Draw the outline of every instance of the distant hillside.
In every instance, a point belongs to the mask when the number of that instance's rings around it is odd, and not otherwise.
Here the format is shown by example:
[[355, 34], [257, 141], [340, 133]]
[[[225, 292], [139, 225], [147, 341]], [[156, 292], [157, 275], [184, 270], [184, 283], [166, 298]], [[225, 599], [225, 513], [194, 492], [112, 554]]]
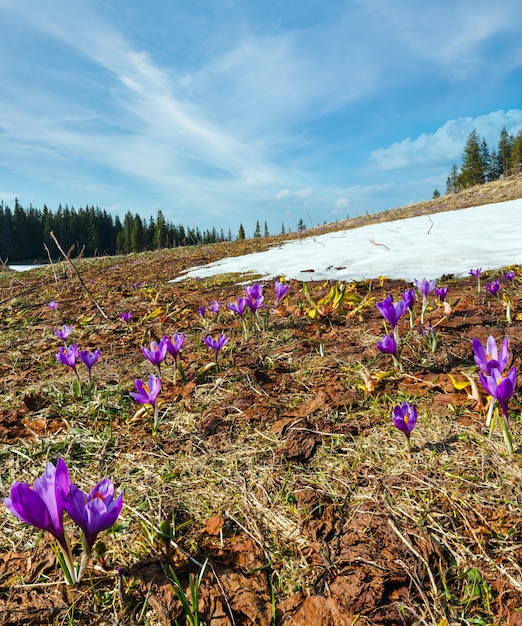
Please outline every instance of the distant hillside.
[[522, 198], [522, 172], [517, 175], [472, 187], [457, 193], [445, 195], [438, 198], [401, 207], [341, 221], [334, 224], [329, 224], [313, 229], [314, 234], [335, 230], [355, 228], [365, 225], [386, 221], [390, 221], [445, 211], [457, 210], [470, 207]]

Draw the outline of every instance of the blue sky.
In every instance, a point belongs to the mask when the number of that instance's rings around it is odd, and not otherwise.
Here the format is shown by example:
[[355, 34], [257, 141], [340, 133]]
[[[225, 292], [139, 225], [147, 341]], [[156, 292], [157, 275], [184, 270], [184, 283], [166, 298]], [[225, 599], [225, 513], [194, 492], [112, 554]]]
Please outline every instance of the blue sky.
[[460, 161], [465, 140], [474, 127], [494, 148], [503, 125], [513, 134], [522, 128], [522, 3], [518, 0], [440, 0], [429, 4], [411, 0], [255, 0], [0, 0], [0, 199], [11, 205], [17, 196], [23, 206], [96, 205], [122, 217], [127, 210], [147, 218], [160, 208], [169, 220], [189, 226], [231, 229], [235, 235], [241, 222], [250, 236], [258, 219], [276, 233], [284, 226], [294, 229], [299, 218], [312, 225], [430, 198], [436, 186], [443, 192], [451, 165]]

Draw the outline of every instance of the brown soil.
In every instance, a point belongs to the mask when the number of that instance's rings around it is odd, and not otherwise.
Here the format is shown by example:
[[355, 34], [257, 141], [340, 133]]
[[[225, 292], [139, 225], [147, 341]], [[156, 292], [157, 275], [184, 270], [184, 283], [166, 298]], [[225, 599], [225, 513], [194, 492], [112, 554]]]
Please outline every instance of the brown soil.
[[[351, 624], [522, 624], [522, 538], [519, 391], [511, 402], [515, 456], [505, 455], [498, 427], [489, 438], [484, 422], [485, 393], [475, 394], [464, 373], [478, 382], [471, 349], [471, 338], [509, 337], [513, 365], [520, 369], [522, 345], [522, 271], [509, 286], [513, 308], [513, 324], [506, 324], [503, 306], [483, 290], [478, 294], [475, 279], [444, 277], [453, 309], [447, 315], [432, 301], [427, 318], [437, 329], [440, 345], [431, 353], [416, 329], [420, 322], [418, 302], [414, 330], [403, 317], [405, 373], [400, 375], [375, 347], [385, 330], [375, 304], [391, 292], [396, 298], [411, 285], [396, 280], [366, 281], [352, 285], [360, 303], [310, 319], [301, 285], [293, 281], [286, 303], [268, 315], [268, 328], [244, 338], [239, 320], [225, 313], [202, 320], [197, 309], [216, 299], [224, 305], [243, 293], [232, 276], [169, 284], [182, 270], [258, 244], [247, 242], [74, 262], [90, 295], [65, 264], [25, 274], [3, 274], [0, 328], [0, 426], [4, 497], [14, 480], [34, 480], [48, 461], [63, 455], [75, 477], [109, 475], [125, 489], [124, 525], [103, 537], [107, 550], [76, 589], [64, 586], [48, 537], [23, 526], [6, 511], [1, 511], [0, 624], [185, 624], [181, 606], [173, 591], [171, 567], [186, 587], [199, 564], [208, 559], [199, 599], [200, 624], [341, 626]], [[188, 334], [182, 358], [185, 376], [173, 380], [171, 371], [163, 378], [163, 423], [153, 435], [148, 417], [128, 400], [135, 376], [145, 377], [154, 370], [143, 358], [139, 346], [176, 331]], [[63, 323], [75, 324], [74, 339], [85, 349], [101, 348], [103, 358], [95, 367], [96, 390], [90, 400], [74, 398], [69, 388], [74, 376], [54, 359], [59, 343], [51, 332]], [[416, 403], [420, 414], [411, 456], [405, 453], [400, 435], [390, 425], [390, 409], [405, 398]], [[233, 339], [217, 368], [198, 337], [222, 331]], [[145, 541], [147, 527], [175, 517], [175, 537]], [[315, 300], [327, 294], [331, 285], [309, 283]], [[194, 486], [172, 493], [184, 482], [182, 458]], [[125, 309], [134, 313], [127, 326], [118, 317]], [[263, 285], [268, 303], [273, 303], [272, 284]], [[163, 499], [158, 504], [148, 492], [155, 488]], [[50, 299], [60, 303], [57, 312], [47, 308]], [[196, 416], [184, 427], [180, 416]], [[503, 278], [500, 270], [482, 279]], [[110, 434], [99, 435], [110, 419]], [[205, 472], [212, 466], [213, 481]]]

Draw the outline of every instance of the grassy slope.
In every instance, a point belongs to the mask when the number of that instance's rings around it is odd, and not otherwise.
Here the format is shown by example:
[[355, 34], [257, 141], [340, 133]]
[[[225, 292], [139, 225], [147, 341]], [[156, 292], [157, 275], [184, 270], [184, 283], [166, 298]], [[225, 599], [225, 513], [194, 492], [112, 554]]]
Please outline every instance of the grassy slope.
[[[493, 309], [481, 318], [483, 306], [469, 279], [450, 284], [451, 294], [469, 307], [440, 325], [442, 347], [432, 356], [412, 334], [407, 344], [407, 373], [403, 378], [388, 372], [389, 363], [374, 348], [383, 328], [374, 305], [389, 289], [399, 296], [401, 283], [358, 285], [358, 292], [369, 297], [357, 317], [335, 315], [314, 321], [303, 315], [305, 304], [299, 285], [293, 283], [289, 307], [264, 330], [243, 339], [241, 325], [227, 318], [199, 320], [197, 306], [215, 300], [228, 301], [241, 293], [228, 276], [168, 287], [166, 281], [184, 268], [271, 245], [277, 237], [272, 238], [77, 262], [85, 282], [111, 321], [96, 317], [96, 308], [63, 265], [23, 275], [2, 274], [1, 360], [2, 494], [14, 480], [34, 480], [48, 461], [63, 455], [76, 482], [86, 489], [107, 474], [124, 487], [126, 505], [120, 522], [106, 538], [106, 568], [94, 567], [99, 593], [73, 592], [80, 614], [116, 615], [125, 624], [130, 616], [119, 601], [114, 568], [124, 566], [129, 594], [139, 606], [134, 618], [140, 623], [161, 623], [161, 606], [169, 600], [137, 571], [148, 558], [163, 553], [160, 524], [175, 519], [175, 540], [197, 559], [217, 552], [220, 538], [204, 532], [206, 521], [222, 514], [224, 543], [240, 537], [250, 561], [236, 566], [237, 588], [252, 582], [243, 572], [270, 565], [265, 582], [279, 603], [301, 590], [307, 595], [325, 572], [325, 549], [340, 572], [336, 584], [347, 581], [354, 562], [367, 568], [370, 579], [387, 567], [410, 593], [395, 602], [412, 622], [435, 624], [475, 619], [494, 624], [514, 612], [522, 586], [519, 506], [521, 473], [518, 460], [506, 458], [499, 434], [489, 439], [479, 410], [451, 385], [447, 371], [464, 381], [462, 370], [470, 367], [469, 337], [510, 334], [517, 366], [521, 363], [520, 325], [506, 327]], [[31, 583], [54, 582], [60, 576], [48, 565], [27, 575], [29, 555], [34, 563], [50, 557], [34, 530], [24, 527], [2, 508], [0, 532], [5, 553], [0, 610], [12, 611], [14, 605], [59, 606], [56, 620], [71, 619], [71, 609], [44, 587], [27, 586], [20, 574]], [[147, 414], [136, 410], [128, 396], [136, 376], [144, 378], [153, 370], [141, 356], [140, 345], [164, 334], [184, 331], [188, 338], [183, 358], [188, 382], [172, 384], [172, 368], [165, 368], [161, 429], [153, 437]], [[522, 176], [476, 188], [457, 195], [336, 224], [340, 228], [522, 197]], [[57, 342], [51, 328], [71, 322], [81, 348], [101, 347], [103, 358], [94, 371], [97, 387], [90, 397], [74, 397], [71, 373], [56, 363]], [[422, 416], [414, 436], [414, 455], [404, 454], [400, 435], [390, 427], [389, 412], [396, 400], [416, 401]], [[232, 338], [220, 372], [205, 369], [210, 356], [200, 341], [201, 333], [225, 330]], [[348, 543], [347, 527], [361, 542], [338, 552], [326, 538], [332, 533]], [[128, 308], [135, 313], [129, 329], [118, 321], [118, 314]], [[53, 298], [61, 304], [55, 315], [45, 305]], [[237, 598], [231, 582], [224, 576], [230, 598]], [[515, 439], [520, 440], [521, 427], [514, 418]], [[176, 562], [186, 568], [188, 563], [174, 550]], [[360, 611], [362, 623], [377, 623]], [[88, 623], [89, 618], [77, 618], [70, 623]], [[381, 562], [383, 549], [393, 555]], [[334, 225], [313, 229], [322, 233]]]

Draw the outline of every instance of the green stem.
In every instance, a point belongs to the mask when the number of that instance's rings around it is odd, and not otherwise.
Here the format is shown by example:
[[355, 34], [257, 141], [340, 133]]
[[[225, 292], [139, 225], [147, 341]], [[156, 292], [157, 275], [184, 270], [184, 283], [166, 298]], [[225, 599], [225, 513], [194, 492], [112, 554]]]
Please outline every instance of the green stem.
[[73, 560], [70, 542], [67, 536], [65, 536], [65, 543], [64, 545], [58, 540], [58, 550], [54, 550], [59, 564], [63, 572], [66, 584], [73, 586], [78, 582], [74, 561]]
[[494, 410], [496, 403], [496, 399], [492, 397], [491, 396], [486, 423], [486, 427], [490, 427], [492, 420]]
[[504, 414], [504, 418], [501, 422], [501, 426], [502, 430], [507, 453], [510, 455], [514, 454], [512, 439], [510, 430], [509, 419], [506, 411]]
[[83, 549], [80, 565], [77, 575], [77, 582], [79, 582], [83, 576], [87, 568], [90, 559], [91, 553], [91, 548], [88, 544], [85, 537], [84, 533], [82, 531], [81, 537], [81, 541]]

